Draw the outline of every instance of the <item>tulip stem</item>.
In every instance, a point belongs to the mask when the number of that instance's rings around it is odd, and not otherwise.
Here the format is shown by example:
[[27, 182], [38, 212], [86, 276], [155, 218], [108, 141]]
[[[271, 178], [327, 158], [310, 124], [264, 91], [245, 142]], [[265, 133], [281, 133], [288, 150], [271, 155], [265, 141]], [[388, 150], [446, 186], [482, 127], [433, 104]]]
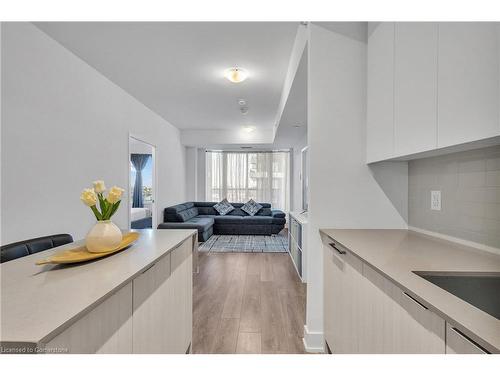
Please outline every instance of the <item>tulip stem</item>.
[[97, 220], [100, 221], [102, 220], [102, 216], [97, 209], [95, 205], [94, 205], [90, 207], [94, 214]]

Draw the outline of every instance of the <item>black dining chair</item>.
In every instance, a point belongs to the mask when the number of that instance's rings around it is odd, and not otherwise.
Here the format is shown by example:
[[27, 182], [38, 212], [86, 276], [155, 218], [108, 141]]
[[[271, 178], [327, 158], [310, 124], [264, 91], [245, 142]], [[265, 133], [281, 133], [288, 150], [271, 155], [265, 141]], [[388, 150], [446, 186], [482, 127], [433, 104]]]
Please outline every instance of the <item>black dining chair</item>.
[[0, 263], [6, 262], [36, 253], [69, 243], [73, 243], [73, 237], [69, 234], [57, 234], [53, 235], [35, 238], [21, 241], [1, 246], [0, 249]]

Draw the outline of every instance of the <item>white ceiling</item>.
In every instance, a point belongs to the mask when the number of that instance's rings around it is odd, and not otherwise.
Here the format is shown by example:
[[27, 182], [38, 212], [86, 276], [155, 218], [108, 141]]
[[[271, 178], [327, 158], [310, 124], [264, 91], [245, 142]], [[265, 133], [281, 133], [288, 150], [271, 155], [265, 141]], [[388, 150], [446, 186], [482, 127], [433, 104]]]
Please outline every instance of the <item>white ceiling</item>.
[[[298, 23], [288, 22], [242, 22], [234, 23], [212, 22], [119, 22], [47, 22], [34, 24], [175, 126], [181, 129], [232, 129], [250, 125], [273, 128]], [[223, 76], [224, 69], [237, 65], [248, 70], [251, 76], [244, 82], [239, 84], [230, 83]], [[240, 98], [246, 99], [249, 107], [248, 115], [241, 115], [238, 104]]]

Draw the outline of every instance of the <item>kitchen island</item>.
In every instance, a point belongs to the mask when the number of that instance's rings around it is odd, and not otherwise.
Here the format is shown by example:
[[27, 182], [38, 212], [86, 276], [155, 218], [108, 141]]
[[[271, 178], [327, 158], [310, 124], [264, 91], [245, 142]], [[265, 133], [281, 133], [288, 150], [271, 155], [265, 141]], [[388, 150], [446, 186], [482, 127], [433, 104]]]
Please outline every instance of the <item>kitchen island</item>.
[[[467, 277], [487, 277], [497, 280], [500, 275], [500, 255], [408, 230], [321, 229], [324, 251], [324, 299], [325, 335], [327, 350], [338, 353], [500, 353], [500, 319], [425, 279], [422, 275], [456, 275], [468, 282]], [[500, 303], [500, 290], [491, 299], [487, 304], [494, 311]], [[475, 293], [482, 293], [481, 288], [475, 287]]]
[[140, 236], [136, 243], [124, 250], [107, 257], [84, 263], [69, 265], [50, 265], [38, 266], [34, 263], [64, 249], [74, 247], [80, 243], [73, 243], [4, 263], [0, 265], [1, 281], [1, 317], [0, 344], [2, 353], [185, 353], [190, 351], [192, 324], [192, 285], [193, 251], [197, 251], [196, 230], [139, 230]]

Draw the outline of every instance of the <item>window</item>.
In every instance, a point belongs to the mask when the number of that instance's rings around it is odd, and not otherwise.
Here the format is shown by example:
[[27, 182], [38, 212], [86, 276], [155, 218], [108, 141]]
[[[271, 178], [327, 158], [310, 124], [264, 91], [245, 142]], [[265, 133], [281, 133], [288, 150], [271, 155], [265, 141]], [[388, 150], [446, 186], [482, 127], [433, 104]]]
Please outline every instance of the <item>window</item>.
[[206, 195], [208, 201], [220, 201], [225, 198], [230, 202], [245, 202], [252, 198], [258, 202], [271, 203], [272, 207], [287, 212], [289, 207], [289, 152], [240, 152], [206, 151], [206, 170], [207, 174], [206, 185]]

